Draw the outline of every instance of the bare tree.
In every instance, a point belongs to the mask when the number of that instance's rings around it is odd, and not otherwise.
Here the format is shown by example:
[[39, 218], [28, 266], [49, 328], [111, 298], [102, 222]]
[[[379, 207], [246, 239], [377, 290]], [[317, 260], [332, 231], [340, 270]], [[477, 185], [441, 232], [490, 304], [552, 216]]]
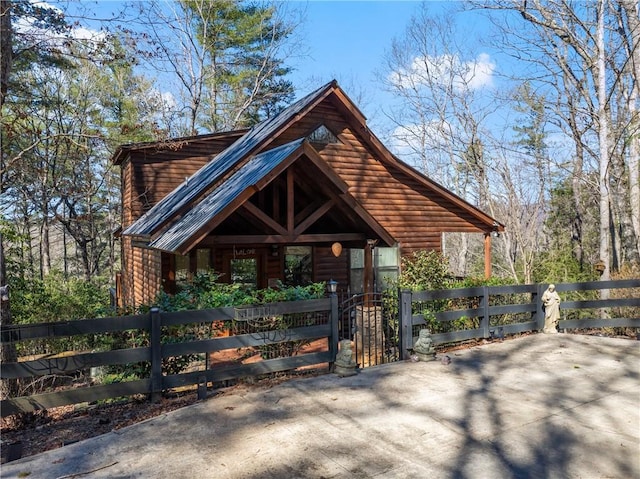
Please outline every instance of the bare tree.
[[[221, 131], [249, 126], [277, 110], [281, 104], [292, 100], [293, 86], [283, 77], [289, 70], [283, 61], [295, 55], [296, 45], [294, 33], [298, 23], [286, 2], [276, 2], [270, 5], [245, 5], [235, 0], [214, 2], [203, 0], [170, 2], [154, 1], [138, 3], [143, 21], [142, 36], [131, 29], [130, 33], [136, 38], [150, 40], [148, 49], [140, 40], [138, 45], [146, 60], [160, 75], [164, 83], [172, 83], [180, 97], [169, 100], [168, 108], [178, 112], [170, 115], [172, 134], [193, 135], [202, 130]], [[181, 118], [186, 120], [181, 124], [175, 124]]]
[[[455, 20], [456, 13], [433, 16], [428, 4], [423, 4], [417, 15], [413, 17], [403, 38], [394, 42], [379, 75], [383, 84], [399, 98], [399, 104], [387, 114], [396, 127], [391, 141], [399, 155], [410, 158], [417, 167], [455, 192], [488, 211], [506, 224], [506, 231], [496, 242], [495, 269], [517, 280], [529, 282], [533, 279], [533, 264], [542, 247], [544, 234], [542, 223], [550, 179], [547, 148], [544, 141], [546, 119], [543, 106], [530, 85], [524, 84], [516, 95], [492, 88], [494, 79], [498, 75], [497, 66], [492, 58], [480, 48], [481, 43], [473, 40], [468, 30], [462, 36]], [[474, 272], [473, 265], [482, 258], [482, 241], [470, 235], [447, 234], [443, 240], [447, 255], [456, 274], [465, 275]], [[496, 110], [509, 106], [521, 113], [522, 117], [503, 124], [496, 122]], [[460, 38], [470, 40], [466, 45]]]
[[[524, 2], [504, 0], [482, 3], [481, 7], [513, 13], [502, 18], [500, 25], [505, 45], [519, 61], [525, 61], [533, 68], [528, 75], [536, 77], [536, 86], [549, 92], [546, 96], [550, 99], [547, 109], [574, 142], [575, 155], [569, 169], [573, 175], [577, 206], [583, 188], [593, 188], [594, 197], [598, 197], [599, 221], [599, 239], [598, 256], [591, 261], [599, 260], [604, 267], [601, 278], [608, 279], [612, 268], [618, 268], [623, 261], [638, 262], [638, 238], [633, 223], [638, 211], [637, 200], [633, 206], [637, 173], [629, 164], [637, 165], [637, 155], [628, 147], [637, 135], [637, 117], [633, 89], [637, 87], [637, 69], [632, 66], [637, 56], [633, 53], [638, 42], [637, 19], [637, 5], [631, 6], [628, 2], [613, 0], [602, 0], [592, 3], [573, 3], [560, 0], [529, 0]], [[595, 183], [590, 178], [597, 172]], [[630, 21], [629, 14], [636, 17]]]

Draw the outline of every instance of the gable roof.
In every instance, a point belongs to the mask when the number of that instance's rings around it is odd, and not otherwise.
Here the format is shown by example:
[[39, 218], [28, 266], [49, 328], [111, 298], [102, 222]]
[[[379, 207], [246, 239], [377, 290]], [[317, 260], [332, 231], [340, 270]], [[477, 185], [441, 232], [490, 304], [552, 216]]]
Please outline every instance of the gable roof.
[[331, 87], [336, 86], [335, 81], [327, 84], [284, 109], [277, 115], [257, 125], [203, 167], [155, 205], [140, 218], [123, 232], [124, 235], [149, 236], [158, 231], [168, 220], [184, 211], [189, 204], [207, 191], [213, 182], [217, 181], [226, 174], [249, 155], [270, 142], [275, 137], [277, 132], [283, 127], [296, 115], [308, 110], [320, 101], [331, 91]]
[[246, 129], [229, 131], [212, 133], [185, 137], [180, 137], [159, 141], [155, 141], [132, 143], [120, 145], [116, 150], [111, 159], [112, 164], [117, 165], [122, 165], [130, 153], [142, 151], [159, 152], [170, 150], [178, 150], [186, 145], [193, 144], [205, 144], [211, 140], [222, 139], [234, 140], [246, 134], [250, 130]]
[[[301, 139], [271, 150], [264, 151], [282, 132], [328, 97], [356, 129], [368, 146], [379, 158], [420, 183], [425, 187], [458, 207], [484, 225], [487, 231], [504, 230], [504, 226], [482, 211], [400, 160], [390, 152], [366, 125], [366, 118], [336, 83], [332, 81], [292, 104], [277, 115], [255, 126], [160, 201], [134, 223], [124, 230], [123, 234], [149, 239], [166, 228], [163, 232], [150, 243], [151, 247], [168, 251], [182, 250], [190, 238], [203, 236], [213, 229], [212, 222], [216, 214], [226, 211], [231, 212], [228, 208], [234, 202], [246, 200], [255, 190], [242, 188], [259, 179], [256, 175], [267, 174], [287, 159], [291, 160], [292, 153], [306, 142]], [[370, 225], [378, 225], [377, 231], [383, 238], [392, 238], [351, 196], [354, 206], [362, 210], [359, 214]]]
[[308, 158], [324, 176], [323, 180], [334, 185], [340, 192], [339, 198], [387, 244], [394, 244], [394, 239], [369, 213], [364, 210], [348, 192], [348, 187], [321, 158], [305, 138], [302, 138], [254, 156], [231, 175], [222, 184], [152, 241], [148, 246], [164, 251], [185, 253], [189, 248], [190, 244], [195, 243], [223, 221], [257, 191], [262, 189], [302, 155]]

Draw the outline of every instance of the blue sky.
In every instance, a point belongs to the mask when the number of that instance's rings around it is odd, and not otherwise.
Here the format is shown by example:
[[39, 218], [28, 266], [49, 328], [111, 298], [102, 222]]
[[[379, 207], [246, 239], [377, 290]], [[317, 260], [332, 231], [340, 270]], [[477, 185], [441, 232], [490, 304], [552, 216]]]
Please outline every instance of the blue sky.
[[[380, 69], [380, 65], [385, 54], [391, 47], [393, 39], [402, 36], [412, 16], [420, 6], [419, 1], [351, 1], [337, 0], [327, 1], [311, 0], [307, 2], [289, 2], [306, 10], [305, 22], [301, 28], [301, 33], [308, 51], [308, 58], [295, 64], [296, 72], [291, 76], [301, 95], [335, 78], [351, 97], [364, 96], [363, 101], [359, 105], [370, 121], [379, 116], [379, 105], [386, 103], [387, 97], [376, 80], [375, 71]], [[430, 2], [434, 8], [448, 2]]]
[[300, 67], [298, 74], [302, 78], [306, 76], [320, 77], [324, 81], [336, 77], [353, 78], [362, 81], [368, 81], [374, 69], [378, 66], [385, 51], [390, 48], [392, 39], [402, 34], [419, 3], [414, 1], [311, 1], [307, 2], [293, 2], [306, 9], [306, 20], [301, 29], [303, 37], [309, 49], [309, 57]]
[[[384, 91], [375, 72], [381, 70], [384, 55], [390, 51], [394, 38], [403, 37], [411, 19], [420, 10], [421, 2], [416, 0], [409, 1], [369, 0], [351, 1], [335, 0], [288, 1], [292, 5], [306, 10], [305, 23], [301, 25], [300, 32], [308, 52], [308, 57], [294, 63], [296, 70], [291, 77], [300, 97], [334, 78], [356, 102], [368, 119], [371, 126], [377, 134], [385, 123], [385, 117], [381, 110], [386, 108], [392, 98]], [[488, 28], [488, 22], [478, 13], [466, 12], [457, 16], [469, 38], [483, 29]], [[457, 5], [456, 1], [427, 1], [429, 12], [436, 13]], [[478, 52], [491, 52], [485, 47]], [[492, 53], [491, 61], [495, 60]]]
[[[360, 108], [374, 132], [382, 138], [394, 128], [382, 111], [388, 112], [393, 97], [385, 91], [376, 73], [384, 69], [383, 62], [386, 53], [390, 51], [394, 39], [403, 37], [412, 17], [419, 12], [422, 3], [417, 0], [351, 0], [289, 0], [280, 4], [288, 10], [303, 12], [303, 21], [299, 26], [297, 32], [302, 44], [297, 56], [287, 59], [287, 64], [295, 69], [290, 78], [296, 89], [297, 97], [303, 96], [334, 78]], [[97, 19], [109, 18], [124, 6], [125, 0], [99, 0], [97, 1], [71, 2], [68, 6], [86, 9], [78, 16], [83, 24], [91, 16]], [[472, 33], [487, 25], [477, 13], [467, 12], [456, 17], [464, 26], [465, 40], [471, 37]], [[430, 14], [462, 5], [454, 1], [427, 1]], [[489, 81], [480, 87], [490, 86], [493, 79], [494, 56], [485, 54], [490, 51], [485, 47], [475, 49], [475, 55], [484, 55], [488, 60], [491, 70]]]
[[[335, 0], [286, 0], [287, 8], [304, 11], [304, 20], [297, 33], [301, 37], [306, 55], [302, 58], [291, 59], [290, 63], [296, 71], [290, 76], [300, 97], [334, 78], [351, 96], [354, 85], [358, 90], [355, 95], [365, 94], [371, 104], [376, 104], [383, 95], [374, 79], [374, 72], [380, 63], [386, 50], [390, 48], [393, 38], [402, 35], [412, 15], [421, 4], [416, 0], [359, 0], [355, 1]], [[123, 7], [125, 0], [92, 0], [80, 2], [62, 0], [71, 10], [82, 9], [79, 17], [84, 24], [89, 17], [108, 19]], [[434, 7], [450, 2], [429, 2]], [[371, 114], [365, 104], [362, 108], [367, 116]], [[57, 0], [48, 0], [52, 4], [56, 5]]]

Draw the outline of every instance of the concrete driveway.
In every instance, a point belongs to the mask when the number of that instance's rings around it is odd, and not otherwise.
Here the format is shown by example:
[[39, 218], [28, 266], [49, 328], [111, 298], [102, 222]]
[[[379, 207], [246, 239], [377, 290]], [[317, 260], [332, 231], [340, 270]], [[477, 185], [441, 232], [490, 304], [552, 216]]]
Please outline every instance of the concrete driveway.
[[239, 389], [121, 430], [1, 466], [3, 478], [273, 478], [621, 478], [640, 478], [640, 341], [563, 334], [547, 335], [538, 334], [449, 353], [451, 364], [403, 362], [365, 369], [355, 376], [343, 378], [332, 375], [295, 380], [267, 389]]

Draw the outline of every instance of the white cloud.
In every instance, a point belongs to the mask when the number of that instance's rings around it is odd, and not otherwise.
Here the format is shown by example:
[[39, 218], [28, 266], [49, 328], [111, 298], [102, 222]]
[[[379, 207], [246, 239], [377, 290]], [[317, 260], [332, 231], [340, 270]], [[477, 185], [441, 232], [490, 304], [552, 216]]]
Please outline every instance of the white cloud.
[[[45, 28], [41, 28], [35, 18], [31, 17], [13, 18], [13, 27], [17, 33], [21, 34], [24, 39], [30, 39], [31, 42], [36, 43], [46, 42], [49, 46], [58, 48], [63, 51], [68, 48], [68, 42], [71, 40], [82, 42], [85, 46], [97, 49], [106, 40], [107, 36], [105, 32], [75, 25], [71, 25], [71, 27], [63, 32], [54, 32]], [[62, 14], [62, 10], [56, 6], [49, 3], [35, 0], [30, 0], [34, 6], [46, 9]]]
[[476, 90], [493, 85], [493, 74], [496, 66], [487, 53], [481, 53], [475, 60], [463, 62], [457, 55], [443, 55], [435, 56], [427, 55], [414, 58], [409, 69], [401, 69], [391, 73], [389, 80], [401, 88], [416, 88], [430, 86], [452, 86], [456, 91], [471, 90]]
[[160, 94], [161, 101], [165, 109], [172, 110], [176, 108], [177, 108], [178, 104], [173, 93], [172, 93], [168, 91], [160, 92], [158, 91], [159, 96]]

